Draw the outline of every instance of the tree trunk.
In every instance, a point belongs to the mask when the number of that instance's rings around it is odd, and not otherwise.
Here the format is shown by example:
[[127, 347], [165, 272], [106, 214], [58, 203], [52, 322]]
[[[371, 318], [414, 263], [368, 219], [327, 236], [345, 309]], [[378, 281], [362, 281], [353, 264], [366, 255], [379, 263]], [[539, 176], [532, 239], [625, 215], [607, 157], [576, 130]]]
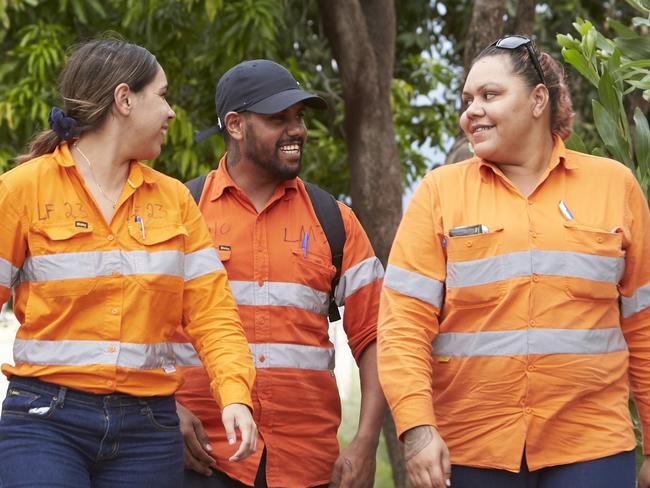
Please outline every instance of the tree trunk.
[[[464, 50], [464, 70], [463, 83], [473, 60], [483, 49], [496, 40], [502, 35], [504, 26], [504, 18], [506, 11], [506, 0], [476, 0], [474, 6]], [[470, 158], [472, 154], [469, 149], [468, 142], [463, 133], [459, 132], [452, 147], [446, 159], [445, 164], [453, 163]]]
[[464, 70], [465, 76], [468, 72], [472, 61], [482, 50], [501, 36], [503, 32], [506, 10], [506, 0], [476, 0], [474, 6], [464, 50]]
[[351, 190], [352, 206], [364, 227], [380, 260], [385, 264], [402, 212], [402, 192], [400, 162], [395, 138], [390, 101], [390, 89], [392, 80], [395, 45], [395, 12], [393, 2], [389, 0], [319, 0], [319, 6], [325, 32], [340, 71], [345, 109], [345, 131], [351, 176]]
[[[351, 189], [352, 207], [365, 229], [378, 257], [385, 266], [396, 230], [402, 215], [402, 182], [399, 154], [395, 139], [390, 99], [394, 65], [396, 29], [395, 7], [392, 0], [319, 0], [319, 8], [325, 33], [340, 72], [345, 109], [345, 132], [351, 177]], [[395, 486], [400, 488], [405, 486], [406, 475], [401, 444], [396, 440], [394, 427], [390, 428], [392, 421], [390, 417], [385, 423], [384, 436], [389, 450]]]
[[534, 26], [535, 14], [536, 0], [518, 0], [515, 18], [514, 27], [512, 34], [523, 35], [530, 38], [533, 34]]

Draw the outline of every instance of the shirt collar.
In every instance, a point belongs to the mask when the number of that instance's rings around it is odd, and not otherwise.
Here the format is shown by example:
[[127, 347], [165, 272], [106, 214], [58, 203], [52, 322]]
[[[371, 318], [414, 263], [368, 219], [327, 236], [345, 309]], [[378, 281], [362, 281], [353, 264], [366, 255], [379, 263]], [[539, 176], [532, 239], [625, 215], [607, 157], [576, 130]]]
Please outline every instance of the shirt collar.
[[127, 181], [128, 184], [135, 189], [142, 185], [143, 183], [152, 184], [156, 182], [158, 178], [158, 173], [150, 167], [135, 160], [131, 160], [129, 174]]
[[71, 167], [75, 166], [75, 162], [70, 152], [69, 144], [65, 142], [58, 145], [54, 151], [53, 155], [54, 159], [59, 166], [64, 167]]
[[[228, 172], [227, 167], [227, 152], [221, 158], [217, 169], [211, 172], [209, 178], [211, 177], [213, 181], [209, 200], [214, 201], [221, 197], [221, 196], [227, 188], [233, 188], [242, 191], [234, 181]], [[294, 193], [298, 186], [297, 182], [298, 178], [295, 178], [283, 181], [279, 183], [271, 199], [275, 198], [279, 194], [285, 198], [289, 198]]]
[[[578, 169], [578, 165], [573, 161], [568, 160], [566, 156], [566, 148], [561, 138], [556, 133], [553, 135], [554, 145], [552, 153], [550, 157], [546, 174], [547, 174], [554, 170], [559, 164], [563, 164], [564, 167], [571, 170]], [[500, 174], [502, 174], [496, 165], [490, 162], [480, 158], [475, 158], [478, 160], [479, 168], [479, 172], [484, 182], [489, 172]]]

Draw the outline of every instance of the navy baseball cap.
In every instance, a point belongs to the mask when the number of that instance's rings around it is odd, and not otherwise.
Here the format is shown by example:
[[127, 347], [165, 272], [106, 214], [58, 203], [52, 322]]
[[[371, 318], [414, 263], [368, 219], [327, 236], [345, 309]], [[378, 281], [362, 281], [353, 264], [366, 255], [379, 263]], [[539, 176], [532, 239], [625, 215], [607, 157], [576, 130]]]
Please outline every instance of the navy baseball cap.
[[218, 124], [196, 135], [196, 141], [199, 142], [210, 136], [223, 131], [225, 115], [229, 112], [242, 112], [246, 111], [263, 114], [272, 114], [280, 112], [294, 104], [301, 101], [311, 108], [326, 109], [328, 104], [321, 97], [303, 90], [300, 85], [286, 68], [270, 60], [259, 59], [245, 61], [229, 69], [220, 79], [217, 85], [215, 97], [217, 120]]

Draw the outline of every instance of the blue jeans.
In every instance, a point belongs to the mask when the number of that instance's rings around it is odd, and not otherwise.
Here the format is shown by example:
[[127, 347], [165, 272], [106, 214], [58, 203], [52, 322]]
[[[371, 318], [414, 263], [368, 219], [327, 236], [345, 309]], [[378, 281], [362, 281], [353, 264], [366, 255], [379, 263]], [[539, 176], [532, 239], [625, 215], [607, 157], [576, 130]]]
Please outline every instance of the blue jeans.
[[635, 451], [628, 451], [594, 460], [549, 467], [534, 471], [529, 471], [524, 456], [519, 473], [514, 473], [503, 470], [479, 468], [457, 465], [452, 465], [451, 488], [605, 488], [634, 488], [636, 484], [635, 479]]
[[183, 481], [183, 443], [173, 396], [165, 397], [135, 397], [123, 394], [97, 395], [63, 387], [33, 378], [13, 377], [9, 384], [0, 420], [0, 487], [5, 488], [179, 488]]

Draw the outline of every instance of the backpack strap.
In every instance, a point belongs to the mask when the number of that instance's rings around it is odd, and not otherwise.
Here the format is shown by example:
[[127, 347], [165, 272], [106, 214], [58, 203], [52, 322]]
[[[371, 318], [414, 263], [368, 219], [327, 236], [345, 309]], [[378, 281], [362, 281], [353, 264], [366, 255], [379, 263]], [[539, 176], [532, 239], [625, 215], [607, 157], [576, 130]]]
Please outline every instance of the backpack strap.
[[189, 190], [197, 205], [198, 205], [202, 194], [206, 179], [207, 179], [207, 175], [202, 175], [186, 182], [185, 185]]
[[341, 318], [334, 296], [335, 289], [339, 282], [341, 274], [343, 251], [346, 239], [345, 229], [339, 206], [335, 198], [330, 194], [316, 185], [305, 181], [304, 184], [319, 222], [325, 233], [331, 251], [332, 259], [332, 264], [336, 267], [336, 272], [331, 284], [329, 311], [329, 320], [332, 321], [340, 320]]

